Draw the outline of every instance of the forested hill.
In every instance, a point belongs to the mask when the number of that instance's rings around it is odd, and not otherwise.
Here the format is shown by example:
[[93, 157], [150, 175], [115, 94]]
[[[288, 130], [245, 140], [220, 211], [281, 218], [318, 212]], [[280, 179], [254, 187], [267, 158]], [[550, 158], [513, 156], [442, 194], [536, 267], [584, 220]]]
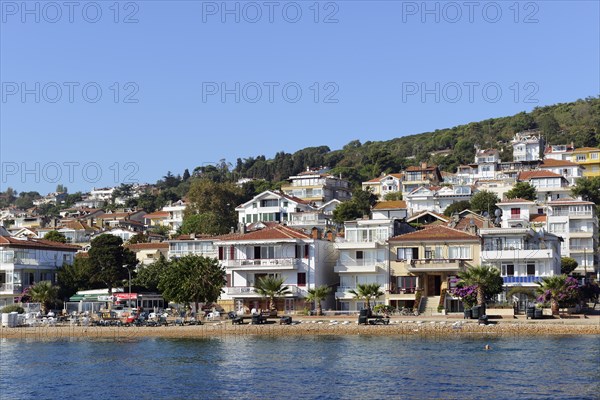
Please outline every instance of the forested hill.
[[[573, 142], [576, 147], [590, 146], [595, 147], [600, 145], [600, 98], [588, 98], [588, 99], [536, 108], [530, 113], [523, 112], [509, 117], [495, 118], [444, 129], [402, 137], [386, 141], [371, 141], [362, 143], [358, 140], [353, 140], [339, 150], [331, 150], [328, 146], [311, 147], [300, 150], [292, 154], [283, 151], [276, 154], [273, 159], [268, 159], [263, 155], [238, 160], [232, 171], [235, 177], [260, 178], [274, 182], [281, 181], [304, 170], [308, 166], [315, 167], [324, 166], [331, 167], [335, 174], [341, 174], [355, 184], [378, 176], [382, 173], [397, 172], [408, 166], [424, 161], [439, 165], [442, 170], [455, 173], [457, 165], [473, 162], [476, 144], [483, 148], [496, 148], [503, 150], [502, 159], [509, 162], [512, 158], [512, 148], [509, 142], [516, 132], [539, 128], [547, 144], [563, 144]], [[446, 156], [432, 154], [433, 152], [450, 149], [452, 153]]]

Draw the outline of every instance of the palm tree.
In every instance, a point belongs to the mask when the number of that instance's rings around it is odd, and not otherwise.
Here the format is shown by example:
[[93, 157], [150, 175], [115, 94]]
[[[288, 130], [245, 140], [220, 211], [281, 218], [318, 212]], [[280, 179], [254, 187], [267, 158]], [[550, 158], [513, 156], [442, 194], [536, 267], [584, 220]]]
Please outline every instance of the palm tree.
[[50, 281], [40, 281], [32, 286], [29, 291], [29, 295], [32, 301], [39, 302], [41, 303], [42, 311], [43, 314], [46, 314], [48, 309], [50, 308], [50, 304], [54, 304], [58, 298], [58, 286], [54, 286]]
[[348, 292], [352, 294], [358, 299], [366, 299], [366, 308], [370, 310], [370, 302], [371, 298], [377, 298], [384, 295], [384, 293], [380, 288], [380, 284], [376, 283], [371, 283], [367, 284], [357, 284], [357, 290], [352, 289]]
[[502, 292], [503, 280], [498, 269], [490, 266], [471, 266], [466, 271], [458, 273], [458, 276], [463, 285], [470, 286], [477, 286], [477, 304], [481, 306], [485, 303], [486, 298]]
[[310, 289], [308, 289], [308, 294], [306, 297], [306, 301], [311, 302], [316, 302], [316, 308], [317, 316], [322, 316], [322, 308], [321, 301], [325, 299], [329, 294], [331, 292], [331, 288], [325, 285]]
[[289, 287], [283, 285], [285, 279], [272, 276], [265, 276], [258, 279], [258, 280], [255, 284], [255, 289], [258, 294], [269, 299], [269, 307], [271, 311], [277, 311], [277, 308], [275, 302], [276, 297], [280, 297], [290, 293]]
[[552, 315], [559, 315], [559, 299], [563, 297], [567, 298], [566, 294], [568, 290], [567, 285], [567, 275], [557, 275], [542, 278], [537, 284], [540, 286], [536, 288], [536, 293], [544, 297], [545, 300], [549, 299], [551, 304]]

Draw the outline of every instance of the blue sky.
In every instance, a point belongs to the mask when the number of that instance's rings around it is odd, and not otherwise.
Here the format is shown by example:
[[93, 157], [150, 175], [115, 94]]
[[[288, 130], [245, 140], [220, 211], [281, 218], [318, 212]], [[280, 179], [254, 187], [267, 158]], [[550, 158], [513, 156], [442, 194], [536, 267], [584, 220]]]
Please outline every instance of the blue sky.
[[235, 164], [235, 159], [263, 154], [269, 157], [282, 150], [290, 152], [309, 146], [326, 145], [335, 150], [352, 140], [382, 140], [530, 110], [536, 107], [600, 94], [599, 36], [600, 3], [593, 1], [484, 2], [322, 1], [274, 2], [128, 1], [75, 2], [71, 9], [62, 2], [2, 1], [0, 24], [0, 157], [2, 165], [1, 189], [52, 191], [58, 182], [68, 185], [70, 192], [131, 181], [154, 182], [169, 170], [177, 173], [224, 158]]

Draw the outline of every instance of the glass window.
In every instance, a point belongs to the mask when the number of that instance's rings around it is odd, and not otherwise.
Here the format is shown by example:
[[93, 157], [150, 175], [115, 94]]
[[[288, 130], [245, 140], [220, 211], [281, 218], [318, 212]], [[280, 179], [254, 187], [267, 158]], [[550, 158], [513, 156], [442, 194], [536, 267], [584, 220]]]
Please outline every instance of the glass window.
[[535, 263], [527, 263], [526, 270], [527, 276], [534, 276], [535, 274]]

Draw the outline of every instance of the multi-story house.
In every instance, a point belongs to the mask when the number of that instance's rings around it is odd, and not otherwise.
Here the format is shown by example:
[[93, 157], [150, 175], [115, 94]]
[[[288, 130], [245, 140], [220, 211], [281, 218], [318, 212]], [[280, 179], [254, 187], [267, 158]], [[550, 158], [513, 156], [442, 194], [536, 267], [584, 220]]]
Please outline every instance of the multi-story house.
[[405, 198], [409, 214], [413, 215], [423, 211], [433, 211], [439, 213], [443, 213], [448, 206], [456, 202], [463, 201], [469, 201], [473, 194], [473, 188], [468, 185], [455, 185], [451, 187], [447, 186], [439, 187], [420, 187], [407, 194]]
[[[284, 279], [284, 285], [288, 286], [290, 293], [277, 300], [277, 309], [290, 313], [307, 308], [312, 308], [313, 304], [307, 304], [304, 299], [310, 289], [321, 285], [334, 286], [336, 281], [333, 267], [337, 258], [337, 252], [331, 236], [323, 239], [318, 229], [314, 229], [311, 235], [283, 225], [271, 224], [265, 228], [247, 233], [225, 235], [214, 238], [214, 244], [217, 249], [217, 256], [226, 271], [227, 284], [219, 301], [220, 305], [227, 310], [231, 310], [248, 312], [252, 308], [267, 309], [267, 300], [256, 292], [255, 285], [261, 277], [272, 276]], [[333, 295], [323, 302], [324, 308], [334, 308]]]
[[163, 242], [151, 242], [149, 243], [145, 243], [127, 244], [126, 247], [130, 250], [135, 253], [137, 261], [141, 266], [148, 265], [153, 263], [160, 258], [161, 254], [165, 257], [168, 257], [169, 247], [169, 243]]
[[403, 220], [408, 217], [408, 212], [406, 202], [401, 200], [395, 201], [381, 201], [376, 203], [372, 208], [372, 219], [375, 220], [382, 220], [380, 219], [395, 220], [393, 219]]
[[189, 255], [198, 255], [211, 258], [217, 258], [217, 250], [214, 244], [215, 237], [208, 235], [201, 235], [191, 234], [189, 235], [181, 235], [175, 239], [167, 241], [169, 245], [167, 258], [171, 260], [172, 259]]
[[570, 160], [574, 147], [573, 143], [565, 145], [549, 145], [545, 148], [544, 155], [545, 160], [549, 159], [560, 160]]
[[241, 227], [245, 227], [258, 222], [274, 222], [285, 223], [289, 221], [291, 213], [311, 212], [318, 211], [313, 207], [311, 207], [308, 201], [279, 192], [270, 191], [266, 191], [259, 194], [252, 199], [242, 204], [235, 208], [238, 213], [238, 222]]
[[541, 159], [540, 155], [541, 137], [539, 131], [525, 131], [516, 133], [511, 143], [513, 147], [513, 161], [517, 162], [526, 161], [537, 161]]
[[561, 255], [573, 258], [577, 261], [578, 266], [575, 272], [582, 275], [597, 272], [598, 266], [598, 221], [595, 204], [591, 202], [571, 199], [552, 200], [546, 204], [547, 208], [547, 230], [552, 233], [564, 239], [561, 248]]
[[288, 178], [290, 183], [281, 187], [282, 192], [289, 196], [301, 199], [311, 204], [318, 206], [322, 205], [334, 199], [345, 201], [351, 198], [350, 184], [347, 180], [325, 173], [323, 169], [316, 171], [308, 169], [306, 171], [294, 176]]
[[74, 254], [81, 248], [77, 246], [48, 241], [40, 239], [26, 238], [16, 238], [9, 236], [5, 229], [0, 228], [0, 307], [15, 303], [18, 296], [27, 288], [37, 282], [46, 280], [56, 282], [55, 276], [57, 268], [73, 262]]
[[333, 199], [323, 205], [307, 209], [301, 208], [297, 211], [290, 212], [288, 215], [287, 225], [301, 230], [309, 231], [316, 227], [324, 231], [331, 230], [337, 230], [337, 224], [332, 221], [334, 209], [341, 203], [338, 199]]
[[580, 165], [567, 160], [547, 158], [539, 165], [539, 169], [549, 171], [562, 176], [568, 181], [569, 185], [574, 185], [577, 179], [583, 177], [584, 168]]
[[526, 182], [535, 187], [537, 194], [537, 201], [542, 203], [547, 201], [569, 197], [571, 188], [567, 179], [563, 176], [554, 172], [546, 170], [534, 170], [532, 171], [526, 171], [519, 173], [517, 180], [521, 182]]
[[[414, 231], [409, 225], [393, 219], [361, 219], [354, 221], [346, 221], [344, 230], [345, 236], [336, 240], [336, 246], [339, 251], [339, 259], [334, 269], [339, 276], [339, 286], [335, 294], [339, 310], [346, 311], [355, 311], [364, 308], [364, 300], [355, 298], [351, 291], [356, 290], [358, 284], [375, 283], [379, 284], [383, 292], [389, 289], [388, 275], [388, 247], [386, 242], [389, 238], [402, 233]], [[385, 302], [384, 296], [375, 300], [375, 304]]]
[[426, 163], [422, 163], [418, 166], [411, 166], [406, 169], [403, 174], [404, 178], [402, 182], [402, 190], [403, 196], [422, 186], [435, 186], [440, 184], [443, 180], [441, 173], [438, 167], [434, 165], [429, 165]]
[[391, 193], [402, 192], [402, 186], [403, 174], [398, 173], [394, 173], [381, 176], [362, 183], [362, 189], [371, 191], [375, 195], [381, 200], [384, 199], [386, 194]]
[[168, 220], [171, 214], [166, 211], [156, 211], [151, 213], [144, 215], [144, 221], [147, 226], [151, 228], [154, 227], [159, 227], [163, 226], [170, 227], [165, 220]]
[[33, 200], [33, 205], [38, 206], [45, 204], [60, 204], [65, 201], [67, 197], [67, 193], [61, 192], [54, 192], [56, 193], [51, 193], [39, 199]]
[[390, 288], [386, 297], [386, 303], [398, 308], [405, 307], [412, 309], [415, 304], [417, 290], [421, 292], [420, 312], [427, 314], [437, 312], [439, 306], [450, 311], [460, 311], [460, 302], [446, 294], [457, 274], [470, 266], [478, 265], [480, 261], [480, 239], [475, 233], [475, 228], [470, 232], [458, 230], [442, 225], [436, 225], [428, 228], [394, 237], [389, 239], [390, 257]]
[[577, 163], [584, 167], [585, 169], [583, 173], [584, 177], [595, 177], [600, 176], [600, 148], [582, 147], [584, 148], [577, 148], [572, 151], [572, 157], [570, 161]]
[[162, 222], [167, 225], [168, 225], [170, 229], [170, 233], [176, 233], [183, 223], [184, 212], [186, 208], [186, 204], [183, 200], [180, 200], [162, 208], [162, 212], [168, 212], [169, 216]]

